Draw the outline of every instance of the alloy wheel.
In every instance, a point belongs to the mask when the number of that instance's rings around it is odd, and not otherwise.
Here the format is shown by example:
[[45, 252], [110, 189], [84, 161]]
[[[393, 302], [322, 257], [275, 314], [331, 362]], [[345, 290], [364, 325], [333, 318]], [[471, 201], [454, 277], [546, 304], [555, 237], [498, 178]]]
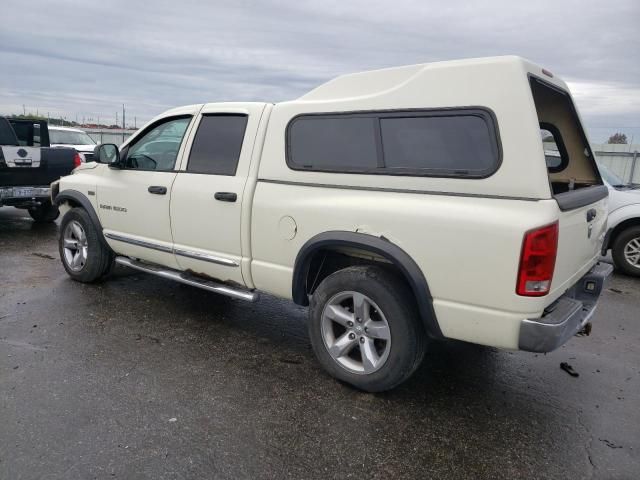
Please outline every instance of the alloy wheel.
[[86, 263], [88, 256], [88, 248], [87, 237], [84, 229], [78, 221], [72, 220], [66, 225], [63, 236], [64, 259], [67, 266], [72, 270], [77, 272], [83, 269]]
[[362, 293], [351, 291], [335, 294], [325, 305], [322, 315], [321, 324], [322, 335], [326, 349], [333, 360], [349, 372], [360, 374], [370, 374], [380, 369], [387, 361], [391, 346], [391, 334], [388, 322], [383, 312], [373, 300]]
[[623, 251], [625, 259], [629, 264], [636, 268], [640, 268], [640, 237], [637, 237], [630, 240], [624, 247], [624, 251]]

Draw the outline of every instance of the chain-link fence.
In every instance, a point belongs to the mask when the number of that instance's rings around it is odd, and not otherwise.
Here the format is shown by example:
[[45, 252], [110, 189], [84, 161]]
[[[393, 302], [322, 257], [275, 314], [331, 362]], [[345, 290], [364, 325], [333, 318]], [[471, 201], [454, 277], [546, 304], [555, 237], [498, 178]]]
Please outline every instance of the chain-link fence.
[[137, 130], [111, 129], [98, 129], [84, 128], [83, 130], [97, 143], [111, 143], [119, 145], [124, 142], [127, 138], [133, 134]]

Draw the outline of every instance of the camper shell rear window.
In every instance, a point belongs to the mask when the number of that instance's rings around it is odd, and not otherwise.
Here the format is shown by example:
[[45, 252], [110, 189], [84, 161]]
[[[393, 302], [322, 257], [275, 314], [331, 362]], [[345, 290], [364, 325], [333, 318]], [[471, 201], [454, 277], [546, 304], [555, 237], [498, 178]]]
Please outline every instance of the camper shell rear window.
[[603, 184], [593, 154], [569, 93], [541, 79], [531, 75], [529, 79], [540, 128], [540, 135], [545, 157], [552, 194], [557, 195]]

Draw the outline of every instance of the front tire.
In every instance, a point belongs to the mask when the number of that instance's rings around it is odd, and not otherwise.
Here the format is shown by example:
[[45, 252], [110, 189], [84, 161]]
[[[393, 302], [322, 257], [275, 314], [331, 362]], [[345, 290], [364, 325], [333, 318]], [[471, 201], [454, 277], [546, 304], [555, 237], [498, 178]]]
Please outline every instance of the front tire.
[[60, 257], [63, 265], [69, 276], [74, 280], [85, 283], [95, 282], [101, 278], [108, 272], [113, 260], [113, 253], [101, 241], [97, 230], [86, 211], [81, 208], [73, 208], [65, 214], [60, 225], [59, 248]]
[[53, 205], [49, 202], [46, 202], [36, 207], [28, 208], [28, 213], [36, 223], [49, 223], [54, 222], [58, 218], [59, 214], [59, 210], [57, 206]]
[[612, 256], [615, 266], [620, 270], [630, 276], [640, 277], [640, 226], [635, 226], [627, 229], [618, 235], [612, 247]]
[[349, 267], [334, 273], [323, 280], [311, 298], [309, 329], [312, 346], [321, 365], [334, 377], [364, 391], [377, 392], [392, 389], [410, 377], [422, 361], [426, 346], [426, 336], [418, 315], [414, 299], [409, 293], [409, 288], [400, 276], [382, 267], [369, 265]]

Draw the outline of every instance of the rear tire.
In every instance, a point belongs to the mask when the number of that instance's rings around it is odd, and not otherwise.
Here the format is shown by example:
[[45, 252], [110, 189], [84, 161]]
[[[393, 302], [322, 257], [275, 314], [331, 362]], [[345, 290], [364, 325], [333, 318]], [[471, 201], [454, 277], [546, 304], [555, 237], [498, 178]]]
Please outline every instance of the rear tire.
[[99, 280], [109, 272], [114, 258], [112, 251], [101, 241], [98, 231], [85, 210], [81, 208], [73, 208], [65, 214], [60, 225], [59, 248], [60, 257], [63, 265], [69, 276], [74, 280], [85, 283], [90, 283]]
[[330, 375], [359, 389], [370, 392], [379, 392], [391, 389], [408, 379], [420, 364], [424, 356], [426, 345], [426, 336], [413, 298], [408, 287], [401, 277], [394, 272], [378, 266], [365, 265], [349, 267], [336, 272], [324, 279], [313, 294], [310, 306], [309, 334], [314, 351], [320, 363]]
[[54, 222], [58, 218], [59, 214], [59, 210], [57, 206], [53, 205], [49, 202], [46, 202], [37, 207], [33, 207], [28, 209], [28, 213], [36, 223], [49, 223]]
[[634, 226], [625, 230], [618, 235], [612, 247], [612, 257], [616, 268], [630, 276], [640, 277], [640, 226]]

